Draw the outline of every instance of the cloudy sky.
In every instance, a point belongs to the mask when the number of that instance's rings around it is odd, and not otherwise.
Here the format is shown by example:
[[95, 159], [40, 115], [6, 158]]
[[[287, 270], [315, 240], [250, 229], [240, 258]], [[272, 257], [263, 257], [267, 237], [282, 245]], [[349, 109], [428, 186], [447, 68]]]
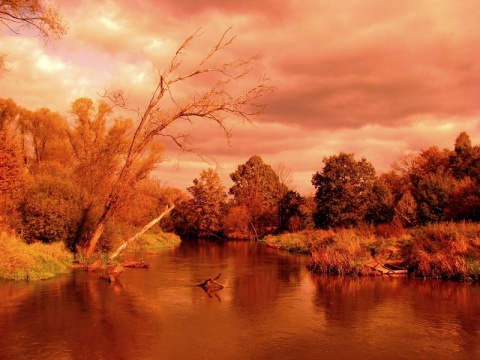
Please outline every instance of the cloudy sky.
[[[342, 151], [355, 154], [356, 159], [364, 157], [374, 165], [378, 173], [385, 172], [400, 156], [433, 146], [452, 149], [457, 134], [466, 130], [475, 145], [480, 143], [480, 4], [477, 0], [242, 0], [77, 0], [55, 0], [69, 28], [66, 36], [48, 45], [37, 37], [25, 34], [17, 36], [4, 31], [0, 39], [0, 52], [7, 54], [6, 62], [9, 72], [0, 78], [0, 98], [12, 98], [16, 103], [32, 110], [45, 106], [67, 116], [70, 103], [78, 97], [97, 99], [104, 90], [124, 89], [135, 108], [143, 108], [151, 93], [158, 71], [166, 67], [179, 45], [200, 27], [202, 34], [192, 48], [191, 59], [207, 52], [227, 28], [234, 26], [230, 32], [237, 39], [216, 59], [246, 58], [259, 53], [262, 57], [250, 81], [257, 81], [264, 72], [277, 91], [265, 99], [268, 104], [264, 114], [256, 118], [253, 125], [231, 122], [233, 136], [229, 144], [218, 129], [206, 127], [186, 129], [194, 132], [193, 146], [216, 159], [226, 186], [231, 186], [228, 175], [253, 155], [260, 155], [272, 167], [280, 164], [292, 173], [293, 187], [304, 195], [314, 192], [310, 182], [313, 173], [322, 169], [322, 158]], [[158, 167], [157, 174], [167, 185], [185, 189], [207, 164], [199, 158], [180, 154], [169, 145], [169, 161]]]

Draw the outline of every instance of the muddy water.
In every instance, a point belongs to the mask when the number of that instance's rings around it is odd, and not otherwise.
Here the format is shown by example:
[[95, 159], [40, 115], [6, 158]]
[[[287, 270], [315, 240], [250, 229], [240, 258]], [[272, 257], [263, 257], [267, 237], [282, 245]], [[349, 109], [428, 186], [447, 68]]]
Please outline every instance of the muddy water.
[[[109, 284], [98, 279], [98, 275], [79, 270], [52, 280], [30, 283], [0, 282], [0, 359], [383, 359], [480, 359], [480, 285], [414, 280], [399, 278], [366, 278], [360, 279], [314, 276], [305, 270], [306, 257], [277, 251], [253, 242], [183, 242], [179, 247], [153, 255], [144, 255], [144, 260], [153, 266], [148, 270], [128, 269], [120, 276], [120, 282]], [[216, 275], [226, 288], [210, 295], [194, 285]]]

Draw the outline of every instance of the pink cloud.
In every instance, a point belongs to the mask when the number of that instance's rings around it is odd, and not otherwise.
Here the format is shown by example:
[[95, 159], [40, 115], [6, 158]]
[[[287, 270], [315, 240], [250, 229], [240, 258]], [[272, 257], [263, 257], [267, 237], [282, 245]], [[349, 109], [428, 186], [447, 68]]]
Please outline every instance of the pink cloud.
[[[262, 58], [250, 81], [257, 81], [265, 72], [278, 90], [264, 99], [268, 104], [264, 115], [256, 118], [253, 126], [232, 121], [233, 136], [229, 145], [217, 127], [201, 124], [197, 126], [186, 125], [178, 130], [190, 130], [194, 136], [192, 146], [215, 158], [226, 175], [254, 154], [260, 155], [268, 164], [283, 163], [294, 172], [296, 188], [309, 193], [311, 173], [321, 170], [323, 157], [346, 151], [371, 161], [379, 172], [388, 170], [391, 163], [400, 155], [432, 146], [452, 148], [456, 135], [467, 130], [475, 144], [479, 143], [480, 109], [478, 98], [480, 93], [480, 3], [473, 1], [406, 0], [402, 1], [365, 0], [356, 1], [305, 0], [227, 1], [135, 1], [131, 0], [103, 1], [84, 0], [77, 2], [58, 0], [59, 7], [70, 26], [70, 32], [61, 40], [45, 48], [38, 38], [0, 36], [0, 52], [8, 54], [7, 63], [13, 65], [10, 73], [0, 79], [0, 98], [10, 97], [20, 104], [34, 109], [43, 105], [65, 114], [71, 101], [80, 96], [96, 97], [106, 89], [125, 89], [133, 108], [143, 108], [160, 70], [166, 66], [180, 43], [202, 26], [202, 34], [189, 49], [184, 61], [187, 68], [205, 54], [227, 28], [233, 25], [231, 34], [239, 36], [215, 61], [226, 61], [259, 53]], [[171, 186], [186, 187], [207, 165], [196, 157], [182, 156], [174, 166], [179, 151], [170, 143], [168, 153], [173, 162], [161, 165], [158, 172]], [[213, 79], [202, 78], [175, 90], [180, 97], [206, 87]]]

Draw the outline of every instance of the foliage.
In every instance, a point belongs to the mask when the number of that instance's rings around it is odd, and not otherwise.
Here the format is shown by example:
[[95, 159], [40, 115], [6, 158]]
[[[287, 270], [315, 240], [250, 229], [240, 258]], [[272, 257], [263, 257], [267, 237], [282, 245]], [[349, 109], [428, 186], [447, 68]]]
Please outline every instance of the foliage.
[[280, 231], [287, 231], [296, 232], [304, 228], [304, 220], [306, 216], [302, 211], [302, 207], [305, 203], [305, 199], [297, 192], [293, 190], [288, 190], [283, 196], [280, 200], [279, 205], [279, 217], [280, 221], [279, 228]]
[[80, 220], [81, 210], [79, 205], [80, 199], [80, 194], [79, 190], [66, 173], [62, 173], [62, 168], [55, 167], [48, 172], [45, 168], [42, 176], [37, 176], [33, 182], [31, 182], [26, 191], [24, 199], [21, 205], [22, 221], [22, 230], [26, 239], [30, 242], [39, 241], [47, 243], [62, 241], [66, 244], [71, 243], [77, 229], [77, 225]]
[[363, 158], [359, 161], [355, 161], [353, 154], [347, 154], [342, 152], [338, 155], [323, 159], [324, 165], [323, 171], [315, 173], [312, 178], [312, 183], [316, 189], [315, 197], [317, 208], [315, 216], [315, 223], [317, 227], [324, 228], [343, 226], [354, 226], [365, 220], [368, 210], [375, 180], [375, 171], [372, 165]]
[[241, 205], [234, 205], [229, 208], [224, 220], [223, 226], [224, 232], [228, 238], [239, 239], [258, 238], [257, 233], [255, 233], [255, 228], [252, 224], [252, 220], [251, 215], [247, 206], [243, 204]]
[[406, 191], [400, 199], [396, 205], [394, 210], [395, 212], [395, 218], [400, 220], [404, 226], [411, 227], [415, 226], [418, 222], [417, 208], [418, 208], [417, 202], [410, 191]]
[[419, 183], [416, 191], [418, 208], [418, 218], [421, 224], [425, 224], [431, 222], [436, 222], [444, 220], [443, 213], [448, 204], [454, 185], [454, 180], [450, 175], [441, 171], [434, 172], [436, 173], [426, 175]]
[[279, 204], [282, 196], [285, 192], [285, 186], [280, 181], [278, 176], [270, 165], [264, 163], [260, 156], [254, 155], [244, 164], [239, 165], [236, 171], [230, 175], [234, 185], [229, 189], [229, 193], [233, 196], [233, 204], [236, 206], [243, 206], [249, 214], [251, 229], [255, 234], [255, 238], [276, 231], [279, 226]]
[[366, 221], [373, 224], [383, 224], [392, 222], [394, 215], [394, 199], [391, 191], [384, 179], [380, 177], [375, 179], [371, 192], [369, 200], [370, 205], [368, 207], [364, 219]]
[[38, 280], [50, 278], [60, 274], [66, 273], [69, 271], [73, 258], [72, 254], [66, 250], [62, 243], [47, 244], [35, 243], [28, 245], [19, 238], [14, 235], [2, 231], [0, 234], [0, 278], [12, 280]]
[[3, 222], [5, 226], [15, 226], [18, 222], [18, 203], [21, 196], [21, 192], [24, 179], [22, 175], [22, 165], [19, 156], [18, 149], [9, 132], [5, 130], [0, 130], [0, 226]]
[[446, 220], [460, 221], [463, 220], [479, 222], [480, 220], [480, 190], [476, 182], [473, 181], [469, 176], [463, 179], [458, 181], [452, 191], [448, 204], [445, 209], [444, 214]]
[[206, 236], [218, 234], [222, 231], [222, 221], [226, 207], [226, 199], [227, 195], [224, 187], [217, 172], [212, 169], [202, 170], [199, 179], [193, 179], [194, 185], [187, 188], [192, 197], [188, 202], [188, 216], [191, 222], [195, 234], [199, 236]]

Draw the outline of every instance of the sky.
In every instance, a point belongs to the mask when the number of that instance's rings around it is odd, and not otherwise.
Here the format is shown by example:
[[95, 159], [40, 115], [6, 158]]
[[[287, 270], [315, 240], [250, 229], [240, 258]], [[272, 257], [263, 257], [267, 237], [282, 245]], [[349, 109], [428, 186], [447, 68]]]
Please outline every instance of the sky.
[[354, 154], [357, 161], [364, 157], [373, 164], [378, 174], [389, 171], [392, 164], [402, 156], [434, 146], [451, 149], [459, 133], [466, 130], [475, 145], [480, 143], [480, 2], [476, 0], [242, 0], [105, 0], [55, 0], [69, 29], [61, 39], [46, 43], [31, 31], [16, 35], [3, 30], [0, 35], [0, 52], [7, 55], [5, 62], [9, 71], [0, 77], [0, 98], [11, 98], [18, 104], [31, 110], [47, 107], [68, 117], [70, 104], [80, 96], [98, 100], [106, 90], [124, 90], [132, 107], [142, 109], [150, 98], [159, 72], [166, 68], [181, 43], [199, 29], [201, 34], [189, 50], [186, 63], [206, 54], [228, 28], [236, 40], [213, 60], [220, 63], [226, 59], [248, 58], [259, 53], [261, 58], [247, 83], [255, 84], [265, 74], [276, 91], [265, 97], [266, 110], [250, 124], [228, 118], [233, 137], [228, 142], [217, 127], [191, 125], [184, 130], [192, 133], [192, 146], [216, 160], [207, 164], [201, 157], [180, 153], [171, 143], [167, 145], [167, 159], [154, 172], [165, 185], [185, 189], [209, 166], [218, 167], [226, 189], [232, 185], [228, 175], [252, 156], [257, 155], [274, 168], [279, 166], [291, 173], [292, 187], [303, 195], [313, 194], [312, 175], [323, 168], [323, 159], [344, 152]]

